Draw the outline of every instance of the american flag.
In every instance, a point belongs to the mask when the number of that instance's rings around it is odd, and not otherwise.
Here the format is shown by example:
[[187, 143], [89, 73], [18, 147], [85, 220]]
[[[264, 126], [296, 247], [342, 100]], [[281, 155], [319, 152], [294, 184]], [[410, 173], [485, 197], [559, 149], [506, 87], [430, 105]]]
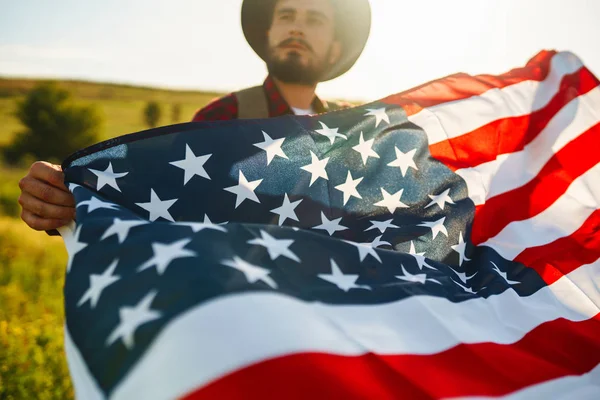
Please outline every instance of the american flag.
[[66, 317], [65, 348], [78, 399], [225, 399], [258, 398], [298, 399], [563, 398], [600, 398], [600, 95], [599, 82], [572, 52], [541, 51], [524, 66], [498, 76], [456, 74], [362, 106], [321, 115], [178, 124], [119, 137], [78, 152], [63, 162], [66, 180], [77, 201], [77, 221], [60, 230], [69, 254], [64, 291]]

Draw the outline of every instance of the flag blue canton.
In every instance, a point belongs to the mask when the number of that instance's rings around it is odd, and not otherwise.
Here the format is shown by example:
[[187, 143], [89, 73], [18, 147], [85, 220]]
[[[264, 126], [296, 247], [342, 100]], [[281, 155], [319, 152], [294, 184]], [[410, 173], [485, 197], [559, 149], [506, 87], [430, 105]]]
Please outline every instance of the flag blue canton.
[[409, 121], [401, 108], [380, 103], [313, 117], [288, 116], [266, 120], [182, 124], [125, 136], [78, 153], [65, 162], [65, 174], [77, 202], [77, 221], [66, 240], [70, 252], [69, 268], [64, 289], [68, 329], [103, 391], [109, 394], [172, 319], [201, 303], [243, 292], [274, 291], [309, 302], [332, 304], [379, 304], [419, 295], [439, 296], [455, 302], [496, 295], [510, 288], [526, 297], [545, 285], [535, 272], [516, 262], [505, 260], [489, 247], [473, 247], [468, 239], [475, 208], [462, 178], [429, 155], [426, 133]]

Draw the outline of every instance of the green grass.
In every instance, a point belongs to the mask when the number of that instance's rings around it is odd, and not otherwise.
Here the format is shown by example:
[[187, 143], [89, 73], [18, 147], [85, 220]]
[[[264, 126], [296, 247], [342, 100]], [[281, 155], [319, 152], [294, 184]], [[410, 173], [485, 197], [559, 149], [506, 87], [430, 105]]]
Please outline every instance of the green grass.
[[[25, 399], [70, 399], [74, 396], [63, 347], [63, 296], [62, 291], [66, 261], [66, 253], [62, 239], [29, 229], [19, 218], [20, 208], [17, 202], [20, 192], [18, 182], [27, 172], [27, 167], [9, 167], [0, 163], [0, 400]], [[101, 140], [146, 129], [142, 121], [142, 111], [147, 101], [156, 100], [164, 107], [160, 125], [189, 121], [196, 110], [218, 95], [214, 93], [157, 90], [149, 88], [67, 81], [58, 84], [71, 91], [76, 102], [96, 105], [104, 118]], [[24, 97], [35, 84], [36, 80], [0, 79], [0, 147], [10, 143], [15, 134], [24, 128], [13, 115], [16, 102]], [[179, 121], [171, 121], [171, 106], [176, 103], [181, 104], [181, 117]]]
[[63, 349], [63, 313], [62, 290], [66, 260], [66, 253], [61, 238], [48, 237], [45, 233], [32, 231], [17, 219], [6, 217], [0, 217], [0, 395], [0, 399], [69, 399], [74, 397]]
[[17, 201], [20, 194], [20, 188], [18, 187], [18, 183], [22, 176], [26, 174], [27, 170], [22, 168], [18, 168], [2, 167], [0, 164], [0, 216], [5, 216], [18, 217], [20, 213], [20, 207]]

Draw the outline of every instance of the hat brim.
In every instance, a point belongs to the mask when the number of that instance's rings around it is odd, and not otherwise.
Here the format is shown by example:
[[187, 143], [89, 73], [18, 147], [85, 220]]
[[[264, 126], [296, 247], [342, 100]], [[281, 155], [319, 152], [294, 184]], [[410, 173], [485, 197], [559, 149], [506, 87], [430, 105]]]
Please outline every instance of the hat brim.
[[[338, 37], [342, 46], [342, 54], [340, 60], [329, 69], [320, 80], [321, 82], [333, 79], [347, 72], [355, 63], [364, 49], [370, 33], [371, 21], [371, 8], [368, 0], [331, 0], [336, 10], [336, 18]], [[242, 29], [248, 43], [259, 57], [265, 61], [267, 52], [267, 32], [271, 23], [274, 6], [277, 0], [244, 0], [242, 5], [241, 16]]]

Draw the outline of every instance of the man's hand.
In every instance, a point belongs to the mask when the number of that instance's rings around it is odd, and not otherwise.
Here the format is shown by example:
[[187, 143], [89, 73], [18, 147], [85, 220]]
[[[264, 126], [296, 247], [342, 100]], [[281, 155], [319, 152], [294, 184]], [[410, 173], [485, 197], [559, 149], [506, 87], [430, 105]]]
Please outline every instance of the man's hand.
[[41, 161], [33, 163], [28, 173], [19, 183], [21, 194], [18, 201], [22, 207], [21, 219], [34, 230], [52, 230], [68, 224], [75, 216], [75, 199], [64, 184], [64, 175], [60, 166]]

